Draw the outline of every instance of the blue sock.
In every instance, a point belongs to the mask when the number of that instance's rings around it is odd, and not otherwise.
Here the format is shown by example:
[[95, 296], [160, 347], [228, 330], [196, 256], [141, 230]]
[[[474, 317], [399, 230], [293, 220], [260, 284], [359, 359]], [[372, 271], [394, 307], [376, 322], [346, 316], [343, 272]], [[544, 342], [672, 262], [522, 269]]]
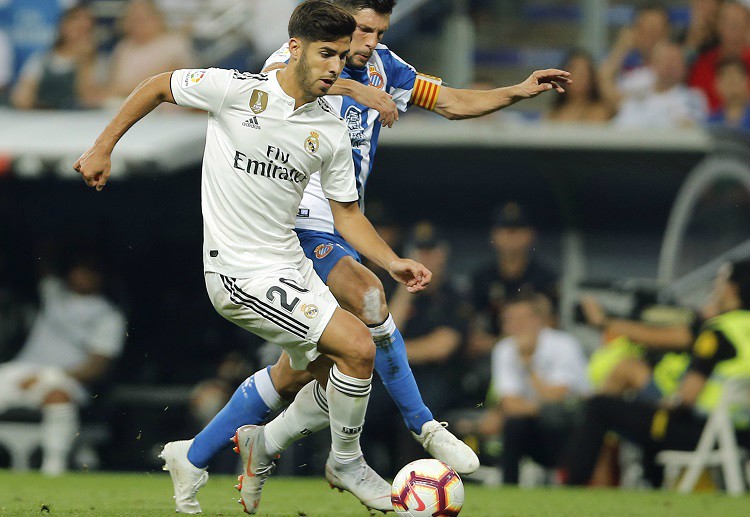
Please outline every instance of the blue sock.
[[433, 415], [424, 403], [409, 365], [403, 337], [395, 325], [390, 314], [385, 322], [375, 327], [369, 327], [376, 346], [375, 368], [387, 390], [393, 399], [402, 415], [407, 426], [411, 431], [420, 434], [424, 423], [433, 420]]
[[276, 391], [270, 379], [270, 366], [257, 372], [243, 382], [234, 393], [229, 401], [224, 407], [195, 438], [187, 454], [188, 460], [195, 466], [199, 468], [205, 468], [213, 457], [219, 452], [230, 445], [230, 441], [239, 426], [251, 424], [261, 424], [268, 416], [272, 410], [280, 408], [285, 403]]

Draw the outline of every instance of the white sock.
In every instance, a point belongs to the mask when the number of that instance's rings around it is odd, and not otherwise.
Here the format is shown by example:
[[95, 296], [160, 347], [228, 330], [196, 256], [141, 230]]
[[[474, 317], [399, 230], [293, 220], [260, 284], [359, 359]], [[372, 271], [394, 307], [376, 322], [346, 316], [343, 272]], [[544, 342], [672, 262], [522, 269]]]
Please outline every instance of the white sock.
[[329, 409], [332, 443], [332, 451], [336, 459], [343, 464], [355, 460], [362, 454], [359, 440], [363, 426], [370, 393], [372, 376], [367, 379], [356, 378], [343, 374], [334, 364], [329, 373], [329, 379], [326, 391]]
[[264, 426], [264, 434], [267, 452], [271, 455], [275, 456], [300, 439], [323, 429], [329, 425], [328, 409], [325, 392], [317, 381], [312, 381], [303, 387], [292, 402], [280, 415]]
[[79, 420], [78, 407], [71, 403], [58, 403], [46, 405], [42, 409], [41, 434], [42, 438], [43, 461], [41, 471], [47, 475], [59, 475], [67, 471], [68, 456], [72, 448], [73, 442], [79, 431]]
[[392, 341], [392, 336], [396, 329], [396, 327], [391, 314], [389, 313], [388, 317], [382, 324], [372, 327], [368, 327], [376, 346], [388, 346]]
[[255, 384], [259, 395], [266, 405], [273, 411], [277, 410], [283, 407], [286, 403], [275, 389], [268, 368], [266, 367], [258, 371], [245, 381], [247, 383], [254, 378]]

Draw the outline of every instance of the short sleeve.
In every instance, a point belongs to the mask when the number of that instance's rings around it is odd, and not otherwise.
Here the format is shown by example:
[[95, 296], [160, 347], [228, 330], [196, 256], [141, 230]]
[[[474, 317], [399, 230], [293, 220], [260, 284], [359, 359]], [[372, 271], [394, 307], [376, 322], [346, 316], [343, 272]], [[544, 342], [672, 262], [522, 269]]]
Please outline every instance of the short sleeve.
[[286, 43], [270, 56], [265, 62], [263, 66], [263, 71], [270, 66], [280, 64], [288, 64], [290, 57], [290, 53], [288, 43]]
[[125, 339], [126, 323], [122, 314], [116, 310], [112, 309], [97, 319], [95, 323], [91, 328], [86, 345], [89, 352], [98, 354], [112, 358], [117, 357], [122, 351]]
[[358, 193], [356, 189], [354, 168], [353, 163], [351, 145], [347, 132], [342, 131], [342, 135], [337, 147], [329, 161], [323, 164], [321, 171], [321, 180], [322, 188], [327, 199], [342, 202], [352, 202], [358, 200]]
[[383, 63], [388, 80], [388, 93], [392, 95], [393, 100], [400, 111], [406, 111], [411, 97], [417, 75], [416, 69], [403, 60], [396, 54], [388, 49], [381, 49], [378, 53]]
[[180, 106], [201, 109], [215, 114], [220, 111], [232, 81], [235, 71], [215, 68], [207, 69], [180, 69], [173, 72], [171, 78], [171, 90], [176, 103]]
[[500, 342], [494, 349], [492, 359], [492, 383], [496, 391], [496, 395], [500, 398], [507, 396], [518, 396], [523, 394], [524, 390], [524, 382], [521, 371], [520, 366], [511, 346], [507, 343]]

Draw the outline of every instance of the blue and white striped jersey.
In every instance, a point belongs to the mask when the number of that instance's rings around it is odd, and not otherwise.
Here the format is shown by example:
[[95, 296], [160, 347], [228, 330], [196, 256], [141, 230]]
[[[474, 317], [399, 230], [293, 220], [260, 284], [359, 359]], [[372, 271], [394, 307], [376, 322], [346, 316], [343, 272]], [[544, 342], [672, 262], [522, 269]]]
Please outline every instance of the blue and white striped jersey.
[[[380, 131], [382, 127], [378, 120], [379, 113], [375, 110], [358, 103], [349, 97], [328, 95], [324, 98], [338, 112], [348, 128], [351, 143], [357, 189], [359, 194], [360, 206], [364, 207], [364, 190], [372, 169]], [[399, 110], [405, 112], [409, 103], [414, 103], [412, 96], [418, 78], [426, 78], [384, 45], [379, 44], [364, 68], [344, 68], [340, 77], [355, 80], [366, 85], [370, 85], [391, 94]], [[296, 224], [297, 228], [335, 233], [334, 222], [330, 207], [321, 187], [319, 174], [314, 174], [306, 188], [298, 213]], [[264, 68], [275, 64], [288, 62], [290, 54], [286, 43], [266, 61]], [[438, 79], [428, 78], [434, 83], [435, 97], [440, 83]]]

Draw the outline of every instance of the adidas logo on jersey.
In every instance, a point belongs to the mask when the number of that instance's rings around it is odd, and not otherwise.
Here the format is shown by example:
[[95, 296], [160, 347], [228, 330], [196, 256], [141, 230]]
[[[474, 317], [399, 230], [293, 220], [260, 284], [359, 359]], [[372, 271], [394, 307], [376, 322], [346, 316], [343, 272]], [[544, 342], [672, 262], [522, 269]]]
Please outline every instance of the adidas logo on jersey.
[[248, 127], [255, 129], [261, 129], [261, 127], [256, 116], [253, 116], [242, 123], [243, 126]]

